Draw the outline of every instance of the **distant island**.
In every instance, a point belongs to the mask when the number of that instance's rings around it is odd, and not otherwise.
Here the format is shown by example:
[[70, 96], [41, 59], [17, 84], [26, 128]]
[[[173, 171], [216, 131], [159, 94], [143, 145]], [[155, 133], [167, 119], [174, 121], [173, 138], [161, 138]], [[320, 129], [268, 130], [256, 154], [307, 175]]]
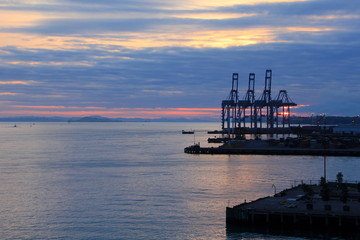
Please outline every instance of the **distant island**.
[[99, 116], [88, 116], [76, 118], [76, 117], [69, 118], [61, 117], [47, 117], [27, 116], [22, 116], [18, 117], [10, 117], [0, 118], [0, 122], [70, 122], [68, 123], [75, 122], [103, 122], [107, 123], [114, 122], [217, 122], [217, 119], [197, 119], [177, 118], [159, 118], [155, 119], [139, 118], [110, 118]]
[[121, 122], [123, 121], [118, 119], [114, 119], [98, 116], [87, 116], [87, 117], [71, 119], [68, 120], [68, 122]]

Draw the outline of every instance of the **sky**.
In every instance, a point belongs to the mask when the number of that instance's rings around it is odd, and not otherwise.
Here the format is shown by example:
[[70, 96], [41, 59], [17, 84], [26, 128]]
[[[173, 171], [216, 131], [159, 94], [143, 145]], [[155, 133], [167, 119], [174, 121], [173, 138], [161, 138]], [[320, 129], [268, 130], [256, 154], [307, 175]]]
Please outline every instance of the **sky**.
[[229, 0], [225, 1], [213, 0], [105, 0], [0, 0], [0, 117], [21, 116], [52, 116], [73, 117], [99, 115], [106, 117], [137, 118], [199, 118], [220, 119], [221, 102], [229, 95], [233, 73], [239, 73], [239, 97], [243, 98], [246, 94], [249, 73], [255, 73], [256, 100], [262, 95], [266, 69], [272, 69], [272, 95], [275, 99], [280, 90], [287, 90], [290, 97], [299, 106], [291, 111], [296, 115], [305, 116], [316, 114], [355, 116], [359, 115], [360, 91], [360, 0]]

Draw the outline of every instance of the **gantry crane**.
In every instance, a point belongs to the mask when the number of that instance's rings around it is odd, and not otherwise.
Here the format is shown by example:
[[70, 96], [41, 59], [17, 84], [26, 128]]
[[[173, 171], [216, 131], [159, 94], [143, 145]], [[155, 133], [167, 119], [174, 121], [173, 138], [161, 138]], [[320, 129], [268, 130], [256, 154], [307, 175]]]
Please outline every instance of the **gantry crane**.
[[[232, 78], [232, 87], [229, 95], [227, 99], [222, 101], [222, 130], [227, 132], [229, 135], [239, 133], [240, 128], [246, 128], [247, 117], [250, 121], [250, 128], [254, 129], [263, 128], [263, 117], [266, 117], [266, 128], [274, 129], [274, 127], [279, 128], [279, 119], [282, 118], [282, 127], [285, 128], [285, 126], [290, 127], [290, 108], [298, 105], [290, 99], [286, 90], [280, 90], [276, 98], [277, 99], [272, 99], [272, 70], [267, 69], [265, 75], [265, 86], [261, 97], [257, 100], [255, 100], [255, 73], [250, 73], [248, 81], [248, 89], [243, 100], [238, 100], [238, 87], [239, 77], [238, 73], [233, 73]], [[266, 112], [262, 113], [266, 108]]]
[[[276, 114], [275, 113], [276, 119], [276, 126], [279, 127], [279, 116], [283, 117], [282, 118], [282, 126], [284, 129], [286, 124], [289, 128], [290, 126], [290, 108], [294, 106], [297, 106], [297, 104], [292, 101], [288, 94], [286, 90], [280, 90], [278, 95], [275, 101], [276, 101], [276, 106], [274, 103]], [[279, 109], [280, 107], [282, 111], [279, 114]]]
[[272, 70], [267, 69], [269, 70], [266, 70], [265, 79], [265, 87], [261, 96], [259, 100], [255, 100], [254, 103], [254, 127], [258, 129], [258, 123], [260, 123], [260, 128], [262, 128], [262, 116], [263, 118], [262, 110], [265, 106], [266, 107], [267, 127], [268, 128], [273, 128], [273, 109], [271, 106], [271, 90]]
[[[252, 129], [254, 121], [253, 112], [254, 108], [255, 92], [255, 73], [250, 73], [249, 76], [248, 85], [248, 89], [245, 96], [243, 100], [239, 100], [238, 103], [239, 111], [238, 109], [239, 114], [238, 115], [239, 123], [239, 127], [245, 127], [246, 125], [246, 118], [250, 118], [250, 125]], [[250, 110], [249, 114], [245, 113], [249, 107], [249, 111]]]
[[[232, 88], [229, 95], [227, 99], [222, 101], [222, 130], [226, 129], [229, 135], [231, 134], [235, 134], [235, 129], [238, 121], [237, 118], [237, 112], [238, 92], [238, 73], [233, 73], [232, 78]], [[225, 125], [226, 122], [226, 127]]]

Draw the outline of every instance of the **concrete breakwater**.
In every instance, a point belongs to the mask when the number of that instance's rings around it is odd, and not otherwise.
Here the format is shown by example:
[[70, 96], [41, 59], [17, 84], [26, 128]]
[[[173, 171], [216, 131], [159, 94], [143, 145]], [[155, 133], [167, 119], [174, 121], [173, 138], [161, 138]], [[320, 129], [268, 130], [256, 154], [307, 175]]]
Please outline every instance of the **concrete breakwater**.
[[335, 184], [333, 188], [334, 190], [330, 198], [325, 201], [318, 195], [321, 191], [319, 186], [312, 186], [314, 193], [313, 197], [307, 197], [301, 186], [286, 190], [272, 197], [267, 197], [232, 207], [226, 207], [226, 220], [228, 224], [241, 225], [281, 226], [304, 227], [322, 227], [342, 229], [350, 229], [356, 231], [360, 231], [360, 203], [359, 198], [360, 194], [359, 190], [355, 190], [355, 186], [348, 186], [349, 194], [347, 201], [341, 201], [339, 197], [340, 193], [336, 189]]

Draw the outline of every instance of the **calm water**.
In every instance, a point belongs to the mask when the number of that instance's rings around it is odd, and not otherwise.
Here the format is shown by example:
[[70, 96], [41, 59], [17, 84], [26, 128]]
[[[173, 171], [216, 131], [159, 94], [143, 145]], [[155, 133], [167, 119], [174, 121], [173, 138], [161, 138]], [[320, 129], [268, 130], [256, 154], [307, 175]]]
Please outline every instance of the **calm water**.
[[[183, 148], [199, 141], [204, 143], [208, 136], [205, 131], [218, 129], [220, 124], [180, 123], [39, 123], [33, 125], [20, 123], [15, 129], [12, 123], [0, 123], [0, 239], [280, 239], [303, 239], [299, 238], [240, 231], [226, 230], [225, 217], [225, 206], [242, 202], [273, 194], [275, 185], [278, 191], [291, 186], [292, 180], [311, 179], [318, 180], [323, 174], [323, 158], [307, 156], [233, 156], [189, 155], [183, 153]], [[345, 180], [355, 181], [360, 179], [360, 158], [332, 157], [328, 159], [328, 176], [333, 179], [340, 170], [344, 175]], [[181, 135], [181, 129], [197, 131], [195, 135]]]

